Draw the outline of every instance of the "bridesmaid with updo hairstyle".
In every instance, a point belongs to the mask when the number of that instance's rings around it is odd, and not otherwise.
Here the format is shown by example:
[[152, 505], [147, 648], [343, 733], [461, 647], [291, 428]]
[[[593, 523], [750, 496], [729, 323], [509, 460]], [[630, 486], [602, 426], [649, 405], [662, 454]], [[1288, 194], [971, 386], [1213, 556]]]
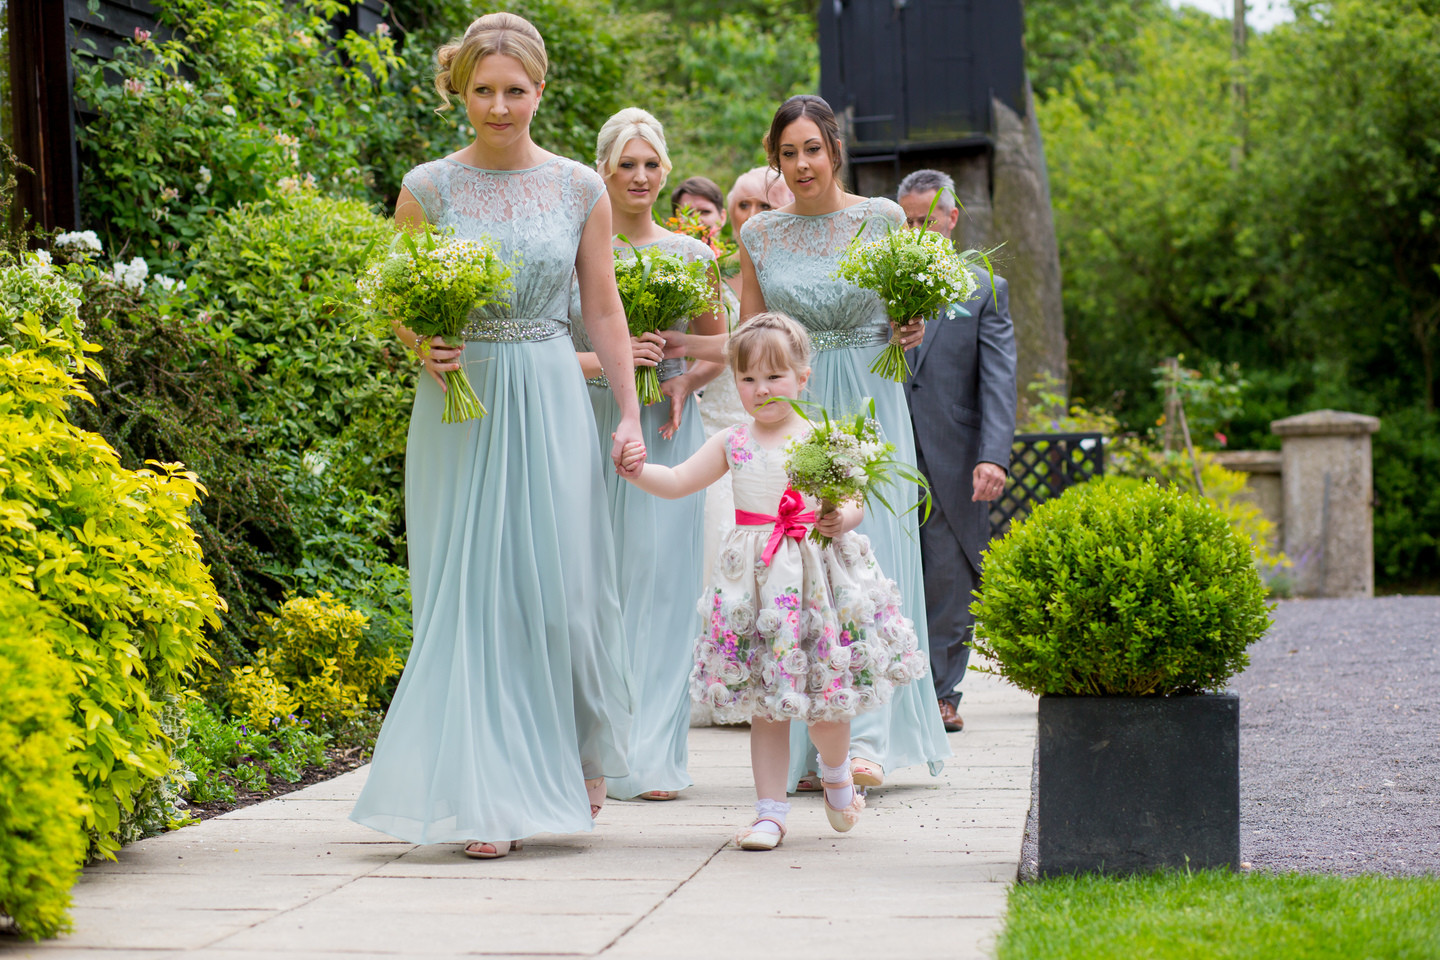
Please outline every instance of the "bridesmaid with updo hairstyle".
[[[834, 415], [859, 412], [872, 397], [885, 438], [896, 445], [895, 458], [915, 467], [917, 454], [903, 385], [870, 372], [869, 365], [893, 332], [879, 296], [835, 277], [840, 256], [854, 237], [873, 238], [904, 227], [904, 212], [892, 199], [856, 197], [845, 190], [840, 175], [844, 154], [836, 118], [821, 97], [800, 94], [785, 101], [775, 114], [764, 144], [772, 171], [782, 176], [795, 198], [779, 209], [754, 213], [739, 230], [742, 285], [740, 323], [762, 312], [778, 311], [793, 317], [809, 330], [814, 352], [807, 397]], [[891, 703], [856, 717], [852, 729], [854, 781], [863, 788], [882, 785], [886, 771], [925, 762], [936, 775], [950, 753], [934, 696], [926, 695], [927, 683], [900, 687]], [[870, 538], [879, 566], [900, 585], [903, 612], [912, 619], [928, 663], [928, 641], [916, 512], [899, 517], [878, 509], [868, 512], [858, 531]], [[815, 752], [802, 725], [792, 725], [790, 787], [819, 788], [813, 773]], [[919, 344], [924, 324], [913, 321], [899, 329], [906, 348]]]
[[[515, 270], [508, 302], [473, 310], [457, 349], [397, 325], [397, 334], [422, 365], [407, 440], [405, 496], [414, 627], [413, 644], [351, 819], [412, 843], [456, 843], [477, 860], [506, 856], [528, 834], [588, 831], [605, 798], [605, 779], [626, 777], [632, 697], [624, 661], [625, 642], [602, 472], [614, 472], [623, 443], [642, 441], [630, 346], [614, 278], [610, 200], [596, 171], [537, 146], [529, 126], [544, 93], [547, 59], [543, 38], [527, 20], [505, 12], [475, 19], [461, 38], [439, 49], [436, 86], [447, 106], [461, 104], [475, 133], [473, 142], [449, 156], [422, 164], [405, 175], [396, 210], [397, 227], [447, 229], [462, 238], [492, 238]], [[567, 311], [573, 275], [585, 297], [582, 321], [613, 391], [616, 416], [606, 448], [615, 467], [605, 467], [589, 399], [571, 341]], [[462, 370], [489, 412], [482, 419], [449, 425], [441, 423], [445, 372]]]
[[[618, 799], [671, 800], [692, 783], [686, 768], [690, 709], [688, 684], [694, 641], [703, 624], [694, 604], [703, 589], [701, 553], [704, 498], [698, 494], [676, 500], [657, 499], [613, 475], [606, 477], [610, 521], [615, 538], [617, 571], [635, 702], [629, 749], [630, 775], [608, 781], [609, 796]], [[614, 250], [619, 257], [634, 258], [636, 251], [656, 250], [710, 266], [717, 305], [720, 291], [713, 250], [699, 240], [658, 227], [652, 213], [672, 166], [660, 121], [643, 109], [629, 106], [608, 119], [596, 138], [596, 168], [605, 183], [613, 212]], [[673, 466], [687, 460], [706, 440], [694, 393], [724, 369], [719, 363], [662, 358], [663, 338], [649, 332], [642, 338], [630, 338], [635, 364], [657, 366], [662, 390], [669, 400], [641, 408], [640, 420], [650, 462]], [[572, 332], [601, 440], [608, 441], [622, 415], [583, 327], [572, 323]], [[707, 336], [725, 332], [724, 312], [716, 309], [675, 325]], [[583, 310], [587, 303], [583, 290], [578, 299]]]

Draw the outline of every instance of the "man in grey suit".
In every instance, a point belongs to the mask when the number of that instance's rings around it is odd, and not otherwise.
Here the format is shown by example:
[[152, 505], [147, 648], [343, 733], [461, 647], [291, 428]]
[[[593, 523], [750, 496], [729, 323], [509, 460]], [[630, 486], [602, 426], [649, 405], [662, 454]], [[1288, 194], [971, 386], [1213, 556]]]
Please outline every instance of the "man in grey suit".
[[[1010, 459], [1016, 416], [1016, 350], [1005, 279], [977, 270], [978, 290], [964, 304], [952, 304], [929, 322], [922, 343], [907, 356], [913, 371], [907, 389], [920, 469], [929, 480], [934, 500], [929, 518], [920, 528], [932, 672], [945, 730], [954, 732], [964, 728], [958, 709], [974, 623], [971, 592], [979, 587], [983, 552], [990, 534], [988, 503], [1002, 494]], [[960, 214], [951, 177], [937, 170], [919, 170], [904, 178], [897, 193], [910, 229], [930, 229], [949, 239]]]

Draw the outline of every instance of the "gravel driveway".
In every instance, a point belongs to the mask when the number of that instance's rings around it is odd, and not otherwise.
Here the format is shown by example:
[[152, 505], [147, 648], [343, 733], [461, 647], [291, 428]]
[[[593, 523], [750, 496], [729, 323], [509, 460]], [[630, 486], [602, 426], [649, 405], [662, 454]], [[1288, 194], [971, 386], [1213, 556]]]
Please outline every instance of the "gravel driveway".
[[1276, 607], [1272, 631], [1251, 649], [1251, 666], [1232, 683], [1241, 698], [1241, 854], [1254, 868], [1333, 873], [1440, 874], [1440, 597], [1390, 597], [1375, 599], [1286, 600]]

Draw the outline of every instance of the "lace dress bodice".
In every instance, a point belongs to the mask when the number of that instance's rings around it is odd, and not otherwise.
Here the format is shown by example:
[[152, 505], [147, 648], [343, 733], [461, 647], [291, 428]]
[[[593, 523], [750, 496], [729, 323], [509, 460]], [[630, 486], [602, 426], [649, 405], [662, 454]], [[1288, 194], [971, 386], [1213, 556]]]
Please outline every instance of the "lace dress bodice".
[[453, 229], [456, 236], [467, 239], [489, 237], [499, 244], [501, 256], [512, 263], [514, 288], [507, 304], [494, 304], [472, 311], [472, 318], [503, 317], [566, 322], [576, 255], [585, 223], [605, 188], [597, 172], [565, 157], [553, 157], [534, 167], [521, 170], [482, 170], [449, 158], [424, 163], [408, 172], [402, 181], [420, 204], [429, 222], [436, 227]]
[[790, 315], [813, 333], [851, 334], [857, 339], [882, 339], [890, 334], [884, 306], [876, 294], [834, 277], [841, 254], [857, 233], [869, 240], [905, 223], [903, 211], [895, 202], [882, 198], [872, 198], [827, 215], [809, 216], [771, 211], [760, 212], [747, 220], [739, 236], [754, 266], [766, 308]]
[[[790, 482], [785, 469], [785, 444], [781, 443], [772, 449], [764, 447], [755, 440], [748, 426], [738, 424], [730, 428], [726, 441], [726, 454], [730, 469], [735, 509], [773, 516]], [[819, 504], [808, 496], [805, 502], [812, 511]]]

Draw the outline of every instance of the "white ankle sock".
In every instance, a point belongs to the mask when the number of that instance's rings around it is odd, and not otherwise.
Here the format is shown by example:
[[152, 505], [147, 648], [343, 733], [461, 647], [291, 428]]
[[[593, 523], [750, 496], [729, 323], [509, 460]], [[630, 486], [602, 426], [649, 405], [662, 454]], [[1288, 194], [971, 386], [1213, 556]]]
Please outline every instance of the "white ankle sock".
[[[817, 753], [817, 768], [821, 775], [826, 800], [833, 809], [841, 810], [849, 806], [854, 801], [854, 786], [849, 781], [851, 777], [850, 759], [847, 757], [843, 765], [835, 767], [827, 766]], [[843, 784], [839, 786], [831, 786], [837, 783]]]
[[784, 824], [791, 806], [789, 802], [765, 799], [756, 800], [755, 807], [757, 821], [751, 829], [758, 832], [765, 832], [777, 835], [781, 833], [780, 825]]

